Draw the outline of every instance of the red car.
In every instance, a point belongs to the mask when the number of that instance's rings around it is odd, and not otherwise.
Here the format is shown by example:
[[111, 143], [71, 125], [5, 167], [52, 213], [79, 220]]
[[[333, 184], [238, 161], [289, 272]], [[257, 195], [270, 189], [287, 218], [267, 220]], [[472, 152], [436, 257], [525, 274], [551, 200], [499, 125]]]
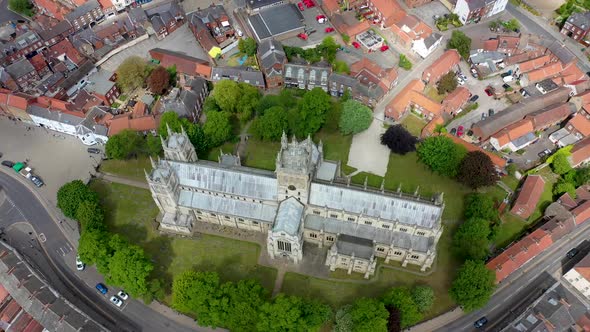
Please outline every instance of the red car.
[[318, 22], [318, 23], [322, 24], [326, 22], [327, 20], [326, 16], [324, 15], [318, 15], [317, 14], [316, 19]]
[[381, 45], [380, 51], [383, 52], [387, 51], [389, 48], [389, 46], [387, 45], [383, 45], [382, 47]]
[[492, 96], [493, 93], [492, 92], [489, 88], [487, 88], [484, 90], [485, 92], [488, 96]]
[[311, 0], [304, 0], [304, 3], [308, 9], [309, 8], [315, 7], [315, 3]]
[[355, 40], [353, 43], [352, 41], [352, 46], [356, 49], [360, 49], [361, 45], [357, 42]]
[[464, 128], [462, 125], [458, 127], [457, 132], [457, 136], [460, 137], [464, 135]]
[[308, 35], [304, 33], [301, 33], [296, 36], [303, 40], [307, 40], [308, 39]]
[[330, 33], [335, 31], [335, 29], [331, 27], [327, 27], [325, 30], [326, 33]]
[[304, 6], [302, 2], [299, 2], [297, 5], [300, 10], [303, 11], [304, 11]]

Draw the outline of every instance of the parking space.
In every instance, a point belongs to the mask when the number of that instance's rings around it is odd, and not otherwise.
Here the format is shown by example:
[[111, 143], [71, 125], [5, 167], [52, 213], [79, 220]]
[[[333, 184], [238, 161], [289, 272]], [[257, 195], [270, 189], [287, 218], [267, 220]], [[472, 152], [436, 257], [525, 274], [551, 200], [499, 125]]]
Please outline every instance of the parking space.
[[537, 164], [545, 156], [539, 154], [542, 152], [548, 150], [555, 152], [556, 146], [547, 138], [555, 129], [552, 131], [549, 130], [543, 133], [541, 137], [534, 143], [528, 146], [524, 149], [525, 153], [521, 155], [514, 152], [509, 154], [509, 158], [520, 168], [527, 169]]
[[300, 13], [303, 15], [304, 19], [305, 30], [308, 35], [307, 41], [297, 37], [290, 38], [281, 42], [288, 46], [293, 46], [307, 48], [312, 47], [322, 42], [323, 39], [328, 36], [332, 36], [339, 40], [340, 38], [336, 31], [330, 32], [326, 32], [326, 28], [334, 28], [329, 20], [327, 20], [323, 23], [319, 23], [317, 17], [321, 15], [326, 16], [321, 9], [316, 1], [314, 1], [315, 6], [311, 8], [308, 8], [303, 4], [304, 10]]
[[207, 54], [198, 43], [189, 28], [187, 22], [162, 40], [157, 40], [154, 35], [148, 39], [126, 49], [115, 55], [101, 65], [101, 68], [111, 71], [115, 71], [120, 64], [127, 58], [131, 56], [140, 56], [145, 58], [149, 58], [149, 50], [156, 48], [161, 48], [186, 54], [186, 55], [206, 60], [209, 58]]
[[399, 58], [399, 54], [394, 50], [390, 48], [390, 49], [384, 52], [379, 51], [368, 53], [362, 49], [356, 49], [351, 46], [345, 46], [342, 50], [337, 52], [336, 59], [343, 61], [349, 64], [349, 65], [359, 60], [363, 57], [365, 57], [373, 61], [381, 67], [388, 68], [397, 67], [397, 63]]
[[434, 16], [437, 15], [440, 17], [451, 13], [440, 1], [434, 1], [427, 4], [409, 10], [411, 13], [419, 18], [425, 23], [431, 27], [436, 31], [438, 30], [435, 25]]
[[87, 147], [82, 144], [79, 139], [74, 137], [19, 122], [15, 122], [4, 117], [0, 117], [0, 130], [3, 138], [0, 151], [3, 155], [1, 159], [15, 162], [29, 160], [29, 164], [35, 174], [42, 178], [45, 183], [43, 187], [37, 188], [31, 183], [31, 188], [36, 188], [49, 202], [55, 205], [57, 190], [65, 183], [77, 179], [87, 180], [100, 161], [98, 155], [91, 155], [86, 151]]

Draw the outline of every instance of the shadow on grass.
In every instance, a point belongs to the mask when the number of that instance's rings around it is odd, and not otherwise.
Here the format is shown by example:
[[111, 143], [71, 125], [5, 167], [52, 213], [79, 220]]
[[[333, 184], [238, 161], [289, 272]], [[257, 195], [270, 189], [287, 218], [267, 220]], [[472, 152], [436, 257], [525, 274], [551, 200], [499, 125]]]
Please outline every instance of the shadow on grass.
[[152, 273], [154, 276], [162, 280], [166, 293], [170, 293], [173, 277], [168, 271], [169, 267], [176, 256], [172, 248], [172, 238], [167, 236], [160, 236], [149, 241], [141, 245], [149, 254], [154, 264], [154, 269]]

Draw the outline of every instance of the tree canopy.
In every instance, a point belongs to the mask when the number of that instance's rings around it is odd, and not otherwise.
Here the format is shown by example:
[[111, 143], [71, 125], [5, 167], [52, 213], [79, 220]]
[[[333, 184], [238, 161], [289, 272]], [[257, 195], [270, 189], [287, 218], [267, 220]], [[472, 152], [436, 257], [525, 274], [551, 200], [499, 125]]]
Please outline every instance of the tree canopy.
[[248, 56], [253, 56], [256, 54], [257, 48], [257, 44], [256, 42], [253, 38], [247, 37], [239, 40], [238, 44], [238, 48], [240, 52]]
[[462, 306], [464, 311], [469, 312], [482, 307], [488, 302], [495, 289], [495, 273], [487, 268], [482, 261], [477, 261], [467, 260], [459, 270], [455, 279], [449, 291], [450, 295], [455, 302]]
[[407, 71], [411, 70], [412, 66], [412, 64], [410, 61], [404, 54], [400, 54], [399, 59], [399, 67]]
[[489, 239], [490, 235], [490, 222], [487, 220], [479, 218], [473, 218], [467, 220], [460, 225], [453, 237], [453, 245], [456, 255], [466, 260], [468, 259], [475, 260], [484, 260], [489, 253], [489, 249], [490, 243]]
[[350, 309], [349, 314], [352, 321], [352, 332], [383, 332], [387, 331], [387, 323], [389, 314], [383, 303], [375, 299], [365, 298], [360, 298], [355, 301]]
[[383, 296], [383, 302], [386, 307], [393, 306], [399, 310], [401, 318], [401, 329], [414, 325], [422, 319], [422, 315], [418, 309], [418, 307], [414, 301], [410, 289], [406, 287], [394, 287]]
[[110, 158], [121, 160], [136, 156], [143, 151], [144, 143], [142, 136], [138, 133], [134, 131], [129, 129], [125, 129], [115, 135], [111, 136], [107, 142], [105, 149], [106, 155]]
[[372, 122], [373, 116], [371, 109], [355, 100], [347, 100], [342, 105], [343, 107], [339, 123], [340, 131], [343, 135], [356, 134], [368, 129]]
[[498, 179], [495, 167], [492, 162], [489, 156], [480, 151], [472, 151], [467, 153], [460, 163], [459, 170], [457, 176], [458, 181], [473, 189], [487, 186], [494, 185]]
[[504, 22], [503, 24], [506, 30], [515, 31], [520, 28], [520, 24], [518, 20], [514, 18]]
[[426, 139], [419, 145], [417, 152], [419, 159], [432, 170], [437, 173], [451, 177], [456, 177], [461, 162], [466, 153], [465, 148], [456, 144], [449, 138], [445, 136], [434, 136]]
[[76, 211], [75, 219], [80, 222], [83, 231], [94, 230], [105, 230], [104, 219], [104, 212], [98, 201], [94, 200], [86, 200], [81, 202], [80, 203]]
[[441, 77], [438, 83], [437, 89], [438, 93], [442, 95], [442, 94], [449, 93], [453, 91], [457, 88], [458, 84], [458, 82], [454, 71], [451, 71]]
[[158, 66], [152, 71], [147, 80], [148, 87], [153, 94], [160, 95], [166, 91], [170, 84], [170, 74], [167, 69], [161, 66]]
[[8, 5], [9, 9], [28, 17], [32, 17], [34, 14], [34, 6], [27, 0], [8, 0]]
[[230, 114], [226, 112], [212, 112], [207, 115], [207, 120], [203, 126], [203, 131], [208, 141], [213, 148], [222, 144], [231, 138], [232, 134], [232, 128], [230, 120]]
[[258, 331], [318, 331], [325, 322], [331, 318], [331, 311], [329, 307], [314, 301], [307, 301], [297, 297], [280, 294], [272, 302], [268, 302], [262, 305], [260, 309], [257, 327]]
[[287, 113], [282, 106], [273, 106], [265, 111], [264, 115], [259, 117], [254, 120], [251, 126], [251, 131], [256, 138], [271, 141], [280, 141], [283, 132], [288, 132], [289, 128], [288, 117]]
[[209, 149], [209, 143], [200, 125], [191, 122], [184, 118], [179, 118], [177, 113], [173, 112], [165, 112], [160, 119], [160, 124], [158, 130], [158, 134], [165, 138], [168, 136], [166, 124], [170, 127], [172, 132], [180, 133], [183, 127], [191, 142], [195, 148], [197, 155], [200, 156], [206, 155]]
[[307, 92], [299, 102], [297, 112], [294, 113], [292, 126], [292, 130], [295, 135], [299, 137], [305, 137], [318, 131], [325, 122], [327, 112], [332, 107], [330, 96], [320, 88], [317, 87]]
[[217, 316], [221, 319], [214, 326], [223, 326], [232, 331], [240, 331], [247, 332], [256, 330], [256, 325], [258, 321], [258, 314], [260, 307], [265, 303], [268, 293], [260, 283], [254, 280], [241, 280], [235, 283], [230, 282], [223, 284], [220, 290], [221, 294], [219, 304], [220, 315]]
[[393, 153], [403, 155], [416, 150], [416, 144], [419, 140], [415, 137], [401, 125], [393, 125], [386, 130], [386, 132], [381, 135], [381, 144], [386, 145]]
[[144, 250], [136, 245], [127, 244], [126, 246], [115, 251], [109, 262], [109, 273], [105, 276], [108, 283], [124, 288], [131, 296], [138, 297], [143, 296], [149, 293], [149, 276], [154, 267], [151, 261], [145, 254]]
[[206, 326], [210, 326], [209, 315], [217, 297], [219, 290], [219, 276], [214, 272], [199, 272], [190, 270], [182, 273], [174, 278], [172, 286], [172, 307], [181, 312], [197, 315], [199, 324]]
[[134, 89], [142, 87], [149, 73], [149, 69], [144, 59], [138, 56], [132, 56], [125, 59], [119, 66], [116, 71], [117, 77], [117, 82], [123, 91], [130, 91]]
[[109, 245], [110, 237], [109, 233], [103, 230], [86, 230], [81, 233], [78, 248], [78, 254], [83, 262], [89, 265], [96, 265], [98, 271], [103, 275], [107, 273], [109, 269], [108, 266], [110, 258], [110, 249]]
[[498, 210], [495, 208], [494, 201], [492, 197], [484, 194], [476, 193], [469, 193], [465, 198], [465, 202], [464, 215], [465, 219], [476, 218], [480, 218], [492, 221], [498, 220], [499, 218]]
[[412, 287], [411, 292], [412, 298], [419, 312], [424, 313], [428, 312], [431, 308], [434, 302], [435, 298], [434, 290], [431, 287], [423, 285], [420, 285]]
[[571, 198], [576, 198], [576, 189], [574, 184], [570, 182], [568, 182], [563, 179], [559, 179], [553, 188], [553, 194], [557, 196], [566, 193], [570, 194]]
[[245, 83], [238, 83], [232, 80], [221, 80], [215, 84], [213, 91], [210, 98], [213, 98], [221, 111], [227, 112], [231, 114], [237, 114], [238, 119], [244, 122], [250, 119], [254, 113], [254, 111], [260, 100], [260, 91], [255, 87]]
[[451, 37], [448, 42], [447, 48], [452, 49], [456, 49], [461, 56], [466, 60], [469, 58], [469, 54], [471, 47], [471, 39], [466, 35], [462, 32], [458, 30], [453, 30]]
[[568, 160], [568, 155], [565, 153], [562, 153], [555, 155], [551, 163], [552, 168], [555, 173], [561, 175], [566, 173], [569, 172], [572, 168]]
[[98, 203], [98, 197], [94, 191], [93, 191], [80, 180], [74, 180], [63, 185], [57, 192], [57, 206], [67, 218], [76, 218], [76, 214], [80, 206], [84, 202]]

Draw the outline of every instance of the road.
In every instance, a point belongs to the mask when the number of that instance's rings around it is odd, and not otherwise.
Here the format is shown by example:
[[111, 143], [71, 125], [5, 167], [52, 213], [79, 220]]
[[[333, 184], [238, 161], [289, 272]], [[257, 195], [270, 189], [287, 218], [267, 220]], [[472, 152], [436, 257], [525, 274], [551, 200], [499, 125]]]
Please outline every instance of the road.
[[[73, 259], [65, 260], [66, 254], [74, 250], [41, 203], [31, 191], [32, 187], [7, 174], [3, 168], [0, 172], [0, 226], [5, 228], [9, 243], [14, 246], [32, 261], [32, 265], [37, 267], [50, 283], [57, 290], [65, 297], [97, 321], [113, 331], [210, 331], [210, 329], [201, 328], [196, 325], [188, 326], [175, 321], [137, 300], [130, 299], [122, 311], [109, 303], [107, 298], [99, 294], [87, 280], [81, 280], [78, 274], [74, 269]], [[29, 233], [21, 230], [27, 227], [27, 222], [35, 229]], [[39, 244], [34, 234], [42, 234], [39, 238], [46, 241]], [[113, 295], [111, 290], [108, 295]]]
[[512, 310], [526, 306], [522, 303], [529, 300], [534, 301], [534, 297], [539, 297], [550, 281], [549, 275], [560, 277], [564, 272], [573, 267], [574, 262], [566, 258], [566, 253], [574, 247], [578, 247], [582, 253], [574, 257], [578, 260], [584, 257], [583, 253], [590, 249], [590, 244], [587, 240], [590, 236], [590, 222], [576, 231], [575, 235], [570, 235], [561, 239], [552, 247], [544, 253], [525, 265], [502, 283], [487, 305], [483, 308], [468, 314], [437, 330], [442, 332], [451, 331], [479, 331], [472, 326], [476, 320], [484, 316], [488, 318], [490, 322], [484, 331], [495, 331], [499, 329], [499, 324], [509, 322], [506, 316], [510, 316]]
[[9, 21], [11, 21], [15, 23], [19, 21], [24, 21], [28, 20], [28, 19], [12, 11], [7, 8], [8, 4], [8, 0], [0, 0], [0, 26], [8, 22]]

